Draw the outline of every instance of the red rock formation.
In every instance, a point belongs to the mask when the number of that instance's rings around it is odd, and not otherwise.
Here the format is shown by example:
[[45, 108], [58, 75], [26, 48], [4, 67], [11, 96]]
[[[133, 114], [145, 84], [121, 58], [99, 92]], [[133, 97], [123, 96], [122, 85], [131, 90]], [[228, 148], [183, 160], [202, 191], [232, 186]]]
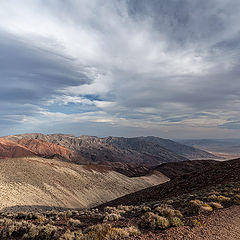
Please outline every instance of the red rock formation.
[[22, 146], [19, 144], [12, 141], [9, 141], [4, 139], [0, 139], [0, 158], [6, 158], [23, 157], [27, 157], [36, 156], [37, 154], [33, 151], [32, 151], [24, 146]]
[[71, 151], [64, 147], [47, 141], [45, 141], [38, 139], [22, 138], [24, 139], [20, 139], [17, 141], [18, 143], [19, 144], [36, 153], [40, 156], [47, 157], [52, 157], [56, 156], [67, 160], [75, 160], [80, 157], [78, 156], [72, 151]]

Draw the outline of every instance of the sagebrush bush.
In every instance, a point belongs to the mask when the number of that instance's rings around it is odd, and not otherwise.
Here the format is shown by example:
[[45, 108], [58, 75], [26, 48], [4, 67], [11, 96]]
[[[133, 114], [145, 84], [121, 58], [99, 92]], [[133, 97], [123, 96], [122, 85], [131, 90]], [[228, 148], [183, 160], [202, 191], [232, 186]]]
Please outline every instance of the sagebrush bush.
[[178, 210], [173, 209], [173, 208], [168, 205], [161, 205], [155, 208], [155, 212], [162, 216], [169, 218], [174, 217], [182, 218], [183, 217], [182, 213]]
[[204, 213], [208, 212], [212, 212], [213, 210], [213, 208], [208, 204], [204, 203], [204, 204], [200, 206], [199, 211]]
[[57, 230], [57, 227], [49, 224], [45, 225], [41, 225], [37, 226], [33, 225], [29, 230], [30, 231], [26, 232], [23, 236], [23, 239], [41, 239], [48, 240], [55, 239], [55, 234]]
[[140, 220], [139, 225], [142, 228], [161, 229], [165, 229], [169, 227], [170, 224], [168, 219], [162, 216], [159, 216], [159, 215], [152, 212], [147, 212], [142, 216]]
[[225, 196], [219, 195], [211, 195], [209, 196], [208, 197], [208, 201], [224, 202], [228, 202], [231, 201], [231, 198]]
[[3, 221], [1, 221], [1, 225], [2, 227], [0, 231], [0, 237], [5, 238], [18, 237], [18, 236], [22, 237], [25, 233], [28, 233], [30, 229], [34, 227], [35, 226], [31, 223], [24, 220], [20, 221], [16, 221], [9, 219], [3, 219]]
[[84, 232], [83, 240], [84, 239], [88, 239], [107, 240], [117, 240], [122, 238], [126, 238], [131, 236], [135, 236], [139, 234], [139, 230], [138, 232], [135, 227], [121, 228], [112, 227], [112, 225], [108, 224], [98, 224], [87, 228]]
[[73, 219], [71, 217], [68, 221], [68, 225], [74, 227], [80, 227], [81, 225], [81, 221], [77, 219]]
[[181, 219], [177, 217], [172, 217], [174, 218], [170, 218], [169, 221], [171, 226], [177, 227], [184, 226], [184, 224]]
[[214, 202], [210, 202], [209, 205], [215, 209], [220, 209], [224, 207], [220, 204], [222, 203]]
[[120, 214], [112, 213], [110, 214], [106, 214], [103, 220], [103, 222], [112, 221], [118, 221], [121, 217], [121, 215]]
[[81, 230], [76, 231], [72, 232], [68, 229], [67, 229], [65, 233], [61, 235], [62, 236], [58, 239], [61, 240], [82, 240], [85, 238], [83, 238], [84, 236]]

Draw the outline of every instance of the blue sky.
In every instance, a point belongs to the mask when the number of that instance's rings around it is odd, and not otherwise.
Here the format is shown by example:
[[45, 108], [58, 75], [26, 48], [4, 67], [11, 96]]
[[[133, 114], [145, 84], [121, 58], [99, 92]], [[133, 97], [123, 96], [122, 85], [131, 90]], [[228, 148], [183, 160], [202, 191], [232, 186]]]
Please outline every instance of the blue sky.
[[236, 0], [147, 0], [104, 0], [66, 0], [7, 0], [0, 3], [0, 135], [5, 135], [30, 132], [84, 134], [103, 136], [111, 135], [126, 136], [154, 135], [169, 138], [217, 138], [240, 137], [240, 24], [240, 2]]

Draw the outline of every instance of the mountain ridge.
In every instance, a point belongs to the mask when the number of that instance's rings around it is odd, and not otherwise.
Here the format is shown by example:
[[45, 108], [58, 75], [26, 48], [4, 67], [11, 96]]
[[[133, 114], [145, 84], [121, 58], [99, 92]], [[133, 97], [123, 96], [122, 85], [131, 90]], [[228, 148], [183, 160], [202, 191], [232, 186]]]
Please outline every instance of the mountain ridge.
[[[75, 162], [81, 163], [85, 160], [93, 163], [114, 162], [119, 162], [136, 165], [143, 164], [147, 166], [156, 166], [164, 162], [171, 162], [182, 161], [190, 159], [213, 159], [217, 157], [205, 151], [181, 144], [168, 139], [165, 139], [151, 136], [145, 137], [136, 137], [132, 138], [116, 137], [111, 136], [102, 138], [94, 136], [88, 136], [84, 135], [77, 137], [67, 134], [51, 134], [29, 133], [27, 134], [12, 135], [3, 137], [5, 139], [17, 142], [18, 143], [23, 142], [25, 147], [26, 145], [27, 139], [34, 139], [34, 141], [45, 141], [49, 144], [55, 144], [53, 148], [57, 148], [55, 145], [61, 146], [65, 148], [65, 153], [73, 156]], [[35, 143], [34, 146], [30, 146], [30, 149], [35, 149]], [[70, 151], [69, 153], [66, 149]]]

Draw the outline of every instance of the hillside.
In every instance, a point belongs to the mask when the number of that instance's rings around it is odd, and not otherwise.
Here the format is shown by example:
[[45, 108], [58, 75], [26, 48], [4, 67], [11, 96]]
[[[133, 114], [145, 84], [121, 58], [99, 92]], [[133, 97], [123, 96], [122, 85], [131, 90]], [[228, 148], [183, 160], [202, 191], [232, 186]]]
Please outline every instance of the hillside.
[[140, 139], [144, 141], [155, 143], [156, 143], [165, 148], [185, 157], [189, 159], [214, 159], [219, 158], [214, 155], [208, 152], [194, 147], [194, 145], [188, 145], [187, 141], [186, 144], [186, 145], [167, 139], [160, 138], [152, 136], [147, 136], [149, 137], [141, 137]]
[[19, 145], [23, 146], [32, 151], [36, 153], [37, 155], [50, 158], [57, 157], [58, 157], [64, 160], [75, 161], [81, 162], [83, 163], [86, 161], [81, 156], [70, 150], [65, 147], [46, 141], [41, 140], [39, 139], [27, 138], [23, 138], [21, 139], [15, 140]]
[[0, 208], [4, 208], [17, 205], [36, 205], [78, 208], [93, 206], [121, 196], [168, 180], [163, 174], [158, 173], [143, 177], [137, 178], [130, 178], [116, 172], [105, 166], [87, 165], [79, 165], [57, 160], [45, 159], [37, 157], [30, 157], [26, 158], [2, 159], [0, 162], [0, 185], [1, 189], [0, 196]]
[[169, 177], [171, 179], [178, 177], [185, 174], [191, 173], [191, 172], [200, 170], [206, 167], [211, 166], [218, 163], [218, 161], [210, 160], [188, 160], [190, 161], [185, 161], [169, 163], [164, 163], [154, 168], [153, 169], [158, 171]]
[[3, 158], [21, 157], [30, 156], [36, 156], [36, 153], [25, 147], [14, 142], [8, 140], [2, 139], [0, 139], [0, 157]]
[[129, 205], [139, 205], [146, 202], [160, 201], [161, 199], [179, 196], [180, 195], [189, 193], [209, 187], [218, 185], [219, 184], [223, 184], [240, 181], [240, 159], [235, 159], [222, 162], [219, 162], [210, 166], [204, 168], [199, 171], [195, 171], [191, 173], [183, 175], [163, 184], [157, 185], [122, 197], [109, 202], [101, 206], [102, 207], [106, 206]]

